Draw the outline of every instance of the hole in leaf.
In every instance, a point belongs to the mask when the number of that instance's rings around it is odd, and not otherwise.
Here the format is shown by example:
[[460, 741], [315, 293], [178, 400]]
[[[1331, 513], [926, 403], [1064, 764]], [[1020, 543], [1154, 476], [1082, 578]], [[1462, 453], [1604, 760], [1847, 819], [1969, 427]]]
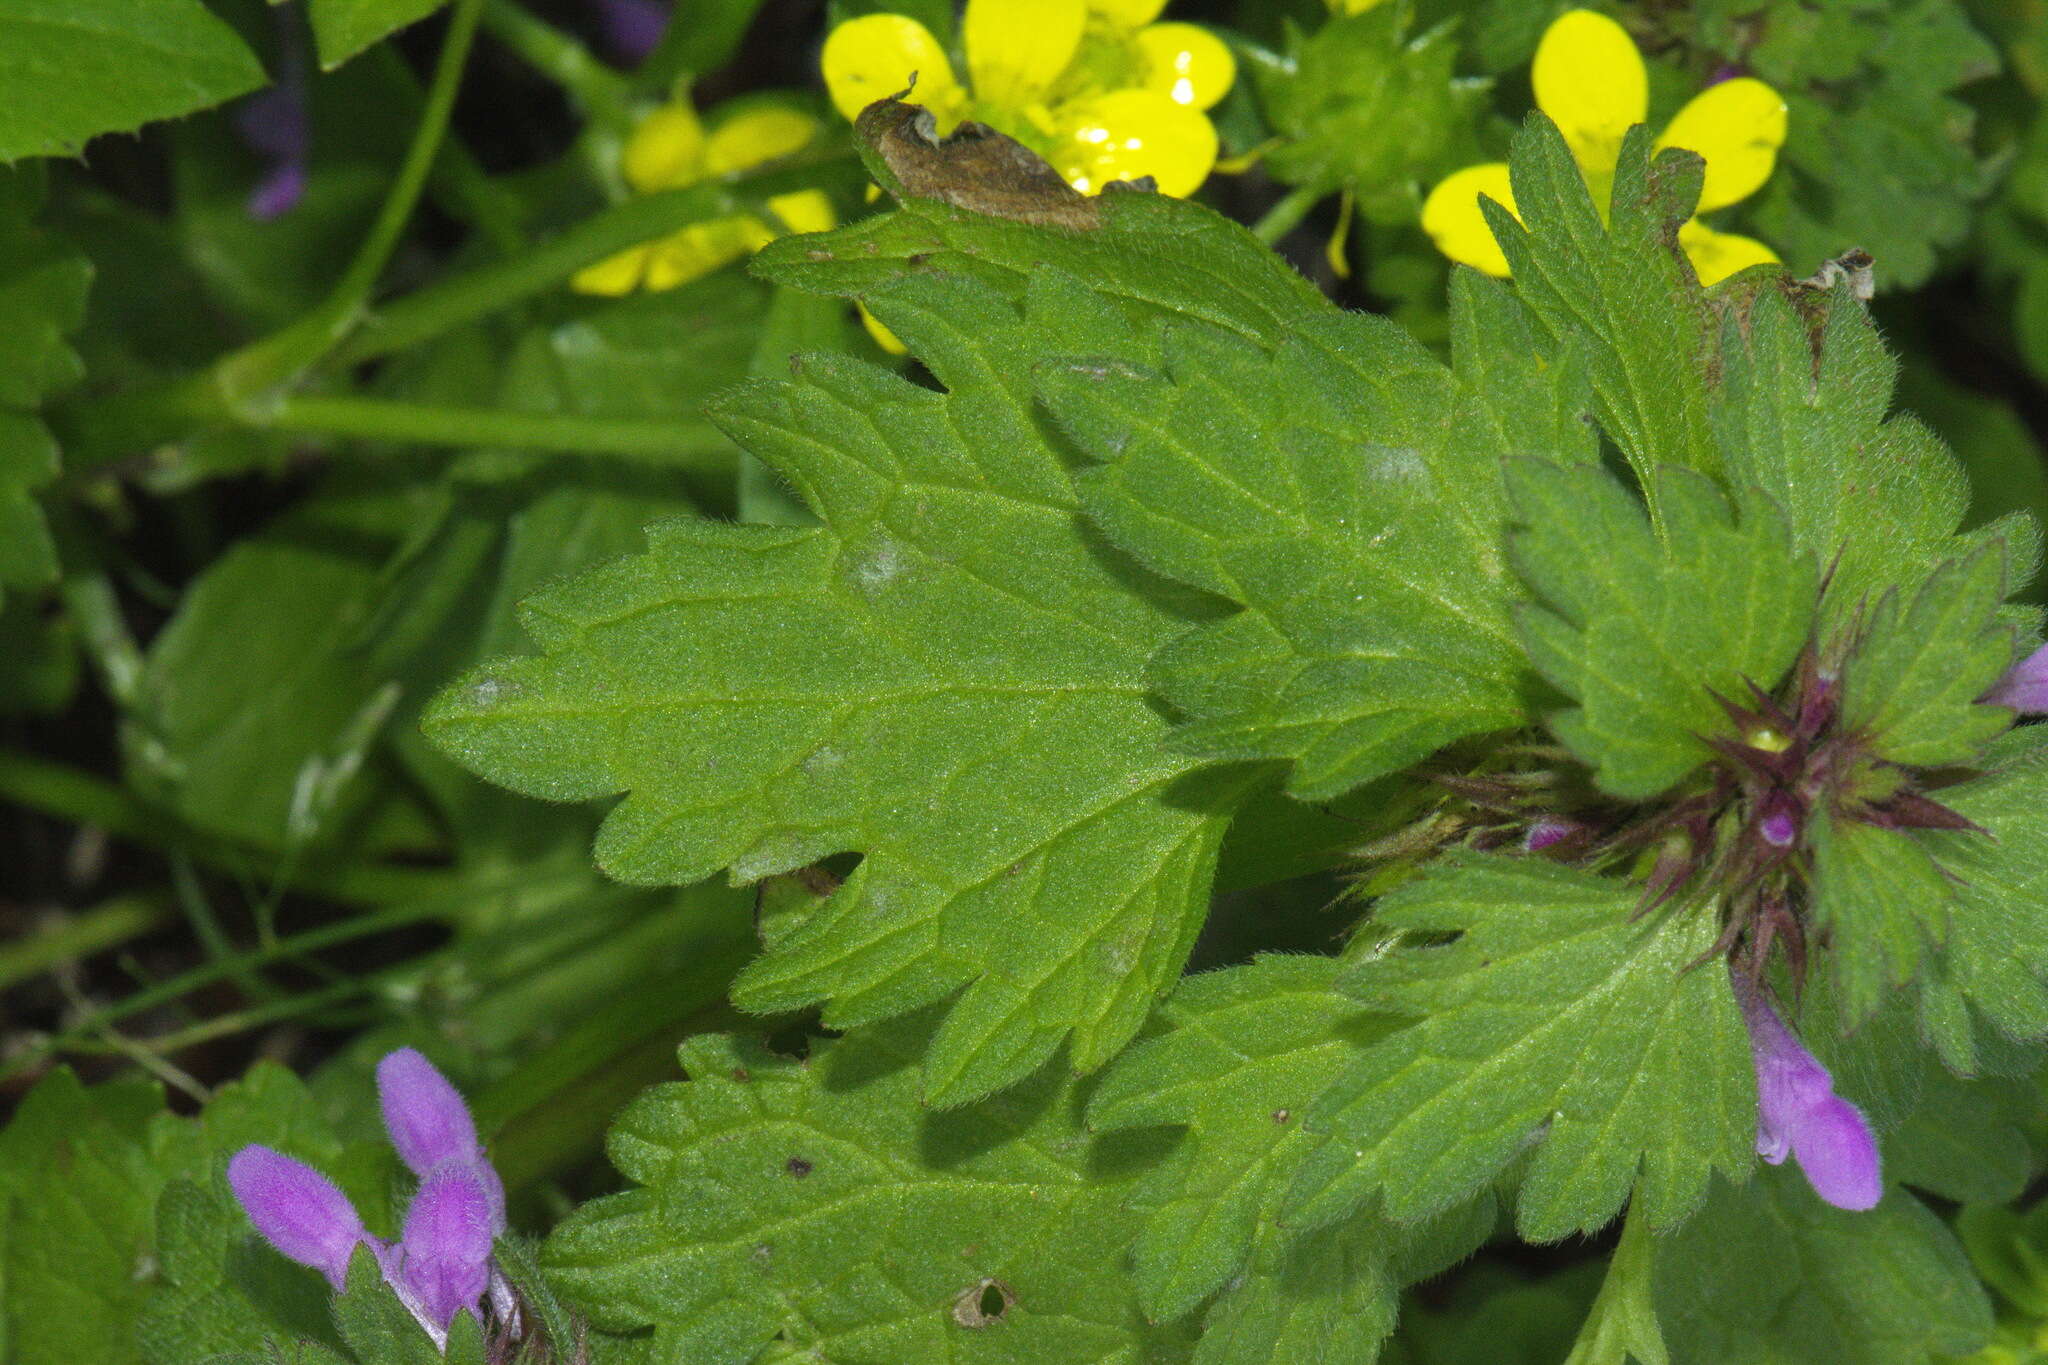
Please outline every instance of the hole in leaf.
[[1013, 1290], [1001, 1280], [991, 1277], [984, 1279], [962, 1291], [954, 1301], [952, 1315], [958, 1324], [971, 1329], [984, 1328], [1002, 1320], [1017, 1299]]

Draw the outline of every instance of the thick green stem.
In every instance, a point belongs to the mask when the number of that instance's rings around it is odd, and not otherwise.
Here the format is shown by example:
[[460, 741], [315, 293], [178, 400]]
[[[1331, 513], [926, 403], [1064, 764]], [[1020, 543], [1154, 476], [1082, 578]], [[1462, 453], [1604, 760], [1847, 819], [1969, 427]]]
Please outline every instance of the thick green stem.
[[1251, 229], [1255, 237], [1264, 244], [1273, 245], [1295, 228], [1324, 196], [1325, 192], [1312, 184], [1297, 187], [1276, 203]]
[[0, 989], [4, 989], [59, 965], [80, 960], [145, 934], [170, 920], [173, 912], [170, 898], [160, 893], [144, 893], [117, 897], [66, 917], [53, 928], [0, 946]]
[[370, 397], [304, 395], [287, 399], [266, 415], [263, 425], [273, 429], [346, 438], [416, 444], [507, 448], [655, 460], [670, 464], [727, 466], [733, 458], [732, 445], [713, 427], [704, 421], [615, 418], [422, 404]]

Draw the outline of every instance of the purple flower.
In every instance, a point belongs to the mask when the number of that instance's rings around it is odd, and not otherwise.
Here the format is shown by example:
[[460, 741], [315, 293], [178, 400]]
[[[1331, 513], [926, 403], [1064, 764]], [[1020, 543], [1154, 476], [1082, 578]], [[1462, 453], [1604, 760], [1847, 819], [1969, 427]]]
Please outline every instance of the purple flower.
[[503, 1184], [478, 1145], [473, 1121], [459, 1092], [417, 1050], [403, 1049], [386, 1056], [377, 1068], [381, 1105], [390, 1136], [403, 1161], [422, 1179], [397, 1242], [390, 1244], [367, 1233], [348, 1198], [312, 1167], [257, 1144], [242, 1148], [229, 1163], [229, 1185], [261, 1235], [287, 1258], [321, 1270], [337, 1291], [344, 1287], [349, 1257], [357, 1245], [369, 1246], [387, 1283], [437, 1345], [445, 1348], [448, 1326], [460, 1311], [476, 1313], [487, 1294], [497, 1315], [510, 1321], [513, 1296], [490, 1259], [493, 1240], [505, 1227]]
[[344, 1287], [349, 1260], [357, 1244], [375, 1245], [346, 1195], [326, 1177], [308, 1165], [261, 1145], [248, 1145], [235, 1154], [228, 1166], [229, 1185], [263, 1237], [289, 1259], [320, 1270], [338, 1292]]
[[1533, 821], [1528, 827], [1524, 840], [1524, 851], [1536, 852], [1556, 844], [1582, 831], [1585, 827], [1576, 821], [1554, 816], [1543, 816]]
[[258, 221], [270, 221], [294, 209], [307, 188], [311, 139], [311, 118], [304, 73], [292, 47], [287, 46], [279, 83], [245, 100], [234, 112], [235, 128], [247, 146], [270, 164], [268, 172], [245, 200], [245, 211]]
[[2041, 714], [2048, 713], [2048, 646], [2043, 646], [2024, 660], [2011, 667], [2001, 679], [1981, 700], [1987, 704], [2009, 707], [2021, 713]]
[[1874, 1207], [1883, 1195], [1878, 1144], [1859, 1108], [1834, 1094], [1830, 1073], [1794, 1036], [1756, 987], [1737, 973], [1730, 974], [1750, 1034], [1758, 1089], [1757, 1153], [1772, 1164], [1782, 1163], [1788, 1154], [1794, 1156], [1815, 1192], [1826, 1202], [1843, 1209], [1859, 1211]]
[[659, 0], [596, 0], [600, 29], [606, 48], [618, 61], [634, 66], [645, 60], [659, 44], [665, 33], [671, 17], [669, 5]]

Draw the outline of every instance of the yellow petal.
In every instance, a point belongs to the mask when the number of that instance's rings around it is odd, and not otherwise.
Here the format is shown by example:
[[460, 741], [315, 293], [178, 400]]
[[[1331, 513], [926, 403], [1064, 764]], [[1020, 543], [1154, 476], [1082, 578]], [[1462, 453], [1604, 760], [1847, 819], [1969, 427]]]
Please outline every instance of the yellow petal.
[[1080, 43], [1088, 12], [1087, 0], [968, 0], [963, 17], [962, 39], [975, 99], [1000, 109], [1020, 109], [1037, 100], [1071, 62]]
[[1135, 30], [1152, 22], [1164, 9], [1166, 0], [1087, 0], [1087, 9], [1112, 27], [1127, 30]]
[[625, 250], [577, 272], [571, 279], [571, 286], [576, 292], [613, 297], [625, 295], [639, 287], [645, 275], [651, 247], [644, 245]]
[[1437, 185], [1424, 202], [1420, 223], [1446, 257], [1503, 278], [1510, 273], [1509, 265], [1489, 227], [1478, 203], [1482, 194], [1515, 213], [1507, 163], [1487, 163], [1458, 170]]
[[1679, 240], [1703, 285], [1712, 285], [1743, 269], [1760, 264], [1776, 263], [1779, 259], [1767, 245], [1749, 237], [1715, 231], [1693, 219], [1680, 226]]
[[1631, 125], [1645, 121], [1648, 100], [1646, 70], [1634, 42], [1616, 21], [1587, 9], [1568, 10], [1548, 27], [1538, 47], [1531, 72], [1536, 103], [1558, 125], [1580, 165], [1602, 171], [1610, 170], [1618, 159], [1620, 140]]
[[693, 225], [651, 245], [645, 284], [650, 291], [671, 289], [704, 276], [749, 253], [750, 223], [756, 232], [760, 225], [744, 218], [731, 218]]
[[627, 140], [622, 152], [621, 169], [629, 185], [637, 192], [646, 193], [693, 183], [703, 177], [702, 157], [706, 140], [697, 115], [688, 102], [677, 102], [660, 107], [641, 120]]
[[1058, 110], [1059, 140], [1052, 162], [1066, 180], [1083, 193], [1098, 193], [1111, 181], [1153, 176], [1161, 193], [1183, 198], [1199, 188], [1216, 162], [1218, 138], [1206, 115], [1152, 90], [1124, 89], [1065, 105]]
[[892, 355], [902, 355], [907, 353], [907, 348], [894, 333], [877, 319], [865, 305], [857, 302], [856, 306], [864, 326], [868, 333], [883, 350]]
[[1329, 0], [1330, 8], [1336, 12], [1348, 15], [1361, 14], [1378, 6], [1384, 0]]
[[869, 103], [900, 93], [916, 79], [916, 102], [937, 109], [958, 99], [959, 86], [942, 46], [925, 27], [909, 17], [887, 13], [875, 13], [856, 18], [834, 28], [825, 42], [821, 57], [822, 73], [834, 105], [844, 117], [852, 121]]
[[1139, 55], [1143, 88], [1158, 91], [1178, 103], [1202, 110], [1212, 107], [1227, 94], [1236, 76], [1235, 60], [1228, 46], [1208, 30], [1186, 23], [1161, 23], [1142, 28], [1132, 38]]
[[836, 225], [836, 219], [829, 197], [820, 191], [808, 190], [771, 197], [768, 202], [768, 207], [791, 233], [810, 233], [827, 231]]
[[1738, 201], [1757, 191], [1770, 176], [1787, 131], [1787, 105], [1782, 96], [1769, 85], [1749, 76], [1722, 81], [1697, 95], [1680, 110], [1657, 141], [1657, 148], [1678, 147], [1699, 153], [1706, 161], [1705, 180], [1698, 209], [1703, 213]]
[[805, 113], [779, 105], [760, 105], [729, 118], [709, 135], [705, 148], [704, 163], [708, 174], [723, 174], [747, 169], [795, 152], [806, 146], [817, 132], [817, 121]]

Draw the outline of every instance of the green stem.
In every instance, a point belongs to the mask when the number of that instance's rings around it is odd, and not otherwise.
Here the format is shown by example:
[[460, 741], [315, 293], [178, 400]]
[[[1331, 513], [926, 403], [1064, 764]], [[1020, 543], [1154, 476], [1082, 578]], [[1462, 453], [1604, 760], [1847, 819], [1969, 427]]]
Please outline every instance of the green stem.
[[436, 445], [501, 447], [555, 452], [652, 459], [670, 463], [729, 465], [733, 448], [715, 428], [703, 421], [591, 417], [564, 413], [530, 413], [501, 409], [452, 407], [348, 395], [304, 395], [285, 399], [264, 417], [262, 425], [280, 430], [355, 439]]
[[[0, 798], [76, 824], [97, 826], [119, 837], [156, 848], [185, 852], [197, 861], [237, 876], [277, 868], [277, 855], [234, 845], [199, 833], [134, 797], [120, 786], [73, 768], [20, 752], [0, 751]], [[388, 904], [448, 893], [461, 884], [457, 875], [444, 871], [357, 864], [334, 867], [300, 867], [292, 870], [288, 884], [296, 890], [344, 902]]]
[[631, 83], [595, 58], [586, 46], [511, 0], [488, 0], [482, 16], [483, 30], [541, 74], [563, 88], [587, 118], [622, 130], [629, 122], [633, 95]]
[[160, 892], [120, 896], [69, 916], [53, 928], [24, 939], [0, 945], [0, 990], [65, 963], [80, 960], [145, 934], [173, 918], [170, 899]]
[[716, 181], [635, 198], [594, 215], [513, 260], [492, 263], [430, 285], [367, 316], [354, 336], [334, 353], [335, 363], [349, 365], [387, 355], [561, 285], [579, 270], [629, 248], [700, 222], [744, 212], [746, 201], [816, 187], [819, 170], [847, 162], [851, 156], [842, 150], [798, 155], [771, 168], [750, 170]]
[[1319, 187], [1312, 185], [1303, 185], [1297, 187], [1272, 206], [1250, 230], [1260, 242], [1270, 246], [1276, 243], [1296, 227], [1324, 196], [1325, 192]]
[[228, 406], [239, 406], [259, 400], [297, 378], [338, 344], [357, 322], [380, 275], [395, 250], [429, 176], [444, 138], [460, 80], [479, 22], [483, 0], [456, 0], [419, 123], [390, 191], [357, 252], [331, 292], [307, 314], [279, 332], [227, 357], [213, 367], [213, 378]]

